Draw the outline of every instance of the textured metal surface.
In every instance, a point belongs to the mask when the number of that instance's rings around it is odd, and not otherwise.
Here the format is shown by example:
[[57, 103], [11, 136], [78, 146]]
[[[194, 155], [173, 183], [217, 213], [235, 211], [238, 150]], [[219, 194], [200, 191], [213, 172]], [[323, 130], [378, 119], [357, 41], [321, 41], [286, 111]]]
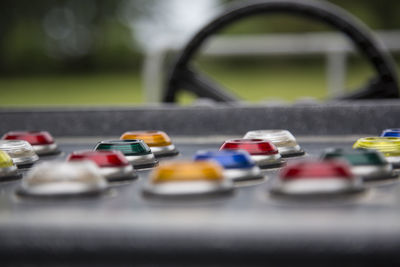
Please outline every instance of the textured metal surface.
[[[101, 266], [106, 265], [154, 265], [167, 264], [171, 265], [200, 266], [205, 264], [239, 266], [247, 265], [300, 266], [367, 266], [398, 265], [400, 261], [398, 250], [400, 243], [400, 186], [397, 181], [375, 184], [370, 191], [353, 196], [342, 196], [328, 200], [320, 199], [304, 201], [274, 197], [268, 194], [268, 182], [252, 186], [237, 188], [233, 195], [201, 199], [166, 201], [142, 196], [141, 189], [147, 179], [148, 171], [142, 171], [137, 181], [116, 186], [107, 194], [100, 197], [62, 200], [38, 200], [18, 197], [12, 192], [19, 186], [19, 180], [0, 184], [0, 257], [3, 263], [45, 264], [52, 266], [68, 266], [73, 264]], [[309, 157], [315, 156], [327, 146], [351, 147], [353, 137], [338, 137], [331, 143], [328, 138], [310, 138], [299, 138], [300, 144], [307, 152]], [[190, 144], [189, 136], [184, 142], [174, 142], [182, 154], [177, 158], [191, 158], [198, 149], [219, 148], [219, 140]], [[79, 139], [61, 142], [60, 147], [66, 154], [74, 150], [92, 149], [98, 141], [95, 137], [88, 144]], [[268, 176], [276, 175], [276, 171], [267, 171]]]
[[0, 109], [0, 132], [4, 132], [17, 129], [45, 129], [57, 136], [118, 136], [123, 132], [129, 130], [156, 129], [165, 131], [172, 135], [244, 135], [248, 130], [259, 129], [289, 129], [294, 135], [321, 135], [364, 134], [378, 135], [384, 128], [400, 127], [400, 102], [395, 100], [387, 101], [378, 101], [336, 102], [271, 106], [239, 104], [234, 106], [224, 105], [212, 105], [193, 107], [161, 106], [143, 107], [77, 108], [15, 109]]

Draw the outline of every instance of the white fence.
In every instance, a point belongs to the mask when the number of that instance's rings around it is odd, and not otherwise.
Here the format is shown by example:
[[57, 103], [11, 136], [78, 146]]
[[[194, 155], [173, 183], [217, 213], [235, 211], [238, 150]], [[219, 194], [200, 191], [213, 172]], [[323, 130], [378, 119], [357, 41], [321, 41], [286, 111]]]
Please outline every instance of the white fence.
[[[327, 88], [329, 96], [335, 96], [343, 92], [346, 78], [347, 66], [347, 55], [354, 52], [354, 48], [350, 41], [341, 34], [327, 32], [324, 33], [286, 34], [252, 35], [226, 36], [212, 38], [204, 47], [202, 51], [202, 55], [213, 56], [257, 56], [262, 55], [266, 56], [277, 55], [324, 55], [326, 59]], [[143, 77], [146, 101], [156, 103], [161, 101], [162, 93], [162, 87], [165, 81], [166, 70], [164, 68], [167, 53], [179, 51], [182, 47], [178, 47], [173, 43], [167, 43], [156, 51], [150, 52], [146, 55], [143, 70]], [[400, 31], [378, 31], [376, 33], [386, 47], [392, 52], [400, 52]]]

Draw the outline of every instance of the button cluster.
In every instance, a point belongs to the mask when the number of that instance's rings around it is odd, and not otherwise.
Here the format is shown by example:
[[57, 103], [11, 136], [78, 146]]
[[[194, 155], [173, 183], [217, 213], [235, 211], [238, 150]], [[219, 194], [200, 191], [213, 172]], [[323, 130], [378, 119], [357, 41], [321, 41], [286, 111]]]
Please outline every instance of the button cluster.
[[[60, 152], [52, 136], [47, 131], [15, 131], [6, 133], [0, 143], [0, 182], [21, 177], [20, 169], [32, 167], [24, 177], [18, 191], [21, 195], [34, 197], [88, 195], [99, 195], [107, 190], [112, 183], [129, 182], [141, 177], [140, 172], [147, 176], [146, 170], [151, 169], [142, 191], [148, 196], [167, 197], [186, 197], [208, 195], [224, 195], [235, 187], [254, 185], [268, 181], [267, 187], [272, 195], [287, 196], [317, 196], [346, 194], [363, 191], [365, 184], [397, 179], [399, 174], [396, 168], [400, 167], [400, 144], [399, 129], [384, 130], [381, 137], [362, 137], [354, 143], [353, 148], [329, 148], [322, 153], [319, 159], [307, 158], [297, 158], [306, 154], [294, 137], [288, 130], [256, 130], [247, 132], [243, 138], [226, 140], [219, 149], [198, 151], [191, 160], [168, 160], [180, 154], [169, 136], [164, 131], [128, 131], [121, 135], [120, 139], [99, 141], [91, 150], [75, 151], [68, 155], [66, 160], [45, 161], [35, 164], [39, 159], [38, 155], [43, 156]], [[274, 174], [278, 168], [278, 175]]]

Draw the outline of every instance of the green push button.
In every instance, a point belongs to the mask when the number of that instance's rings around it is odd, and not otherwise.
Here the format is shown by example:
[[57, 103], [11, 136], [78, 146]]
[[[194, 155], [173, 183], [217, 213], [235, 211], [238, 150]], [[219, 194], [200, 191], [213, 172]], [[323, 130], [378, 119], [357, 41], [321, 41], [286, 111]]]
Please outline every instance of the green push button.
[[322, 158], [323, 160], [336, 159], [340, 159], [344, 160], [348, 162], [353, 166], [378, 165], [383, 165], [387, 164], [387, 162], [383, 155], [378, 151], [375, 150], [359, 149], [348, 150], [344, 149], [337, 148], [333, 149], [328, 149], [323, 153]]
[[95, 148], [95, 150], [117, 150], [121, 152], [126, 156], [136, 156], [147, 155], [152, 153], [150, 149], [147, 145], [143, 140], [131, 139], [133, 140], [116, 140], [102, 141], [97, 144]]

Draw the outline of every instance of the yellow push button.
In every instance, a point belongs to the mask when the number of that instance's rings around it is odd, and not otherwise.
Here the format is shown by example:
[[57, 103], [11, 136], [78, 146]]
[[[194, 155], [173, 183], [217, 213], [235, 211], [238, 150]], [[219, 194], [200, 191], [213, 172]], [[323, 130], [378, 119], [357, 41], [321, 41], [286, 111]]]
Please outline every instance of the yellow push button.
[[160, 165], [154, 172], [152, 175], [151, 181], [154, 183], [171, 182], [181, 182], [204, 181], [208, 181], [219, 182], [223, 180], [223, 171], [220, 166], [213, 162], [203, 161], [205, 162], [171, 162]]
[[154, 170], [148, 183], [144, 188], [144, 192], [150, 195], [165, 197], [179, 197], [183, 196], [187, 197], [196, 196], [207, 194], [219, 194], [232, 191], [233, 187], [232, 181], [224, 177], [222, 167], [213, 161], [177, 161], [175, 162], [166, 162], [162, 164]]
[[122, 140], [127, 140], [136, 139], [143, 140], [150, 148], [153, 154], [157, 157], [175, 156], [179, 153], [172, 142], [169, 136], [165, 132], [161, 131], [128, 131], [123, 134], [120, 138]]
[[357, 140], [353, 146], [353, 148], [372, 149], [377, 150], [383, 153], [385, 157], [398, 156], [400, 156], [400, 138], [396, 137], [364, 137], [366, 138], [361, 138]]
[[353, 148], [367, 149], [371, 149], [380, 151], [386, 158], [389, 163], [391, 163], [394, 168], [400, 168], [400, 138], [396, 137], [364, 137], [366, 138], [361, 138], [357, 140], [353, 146]]
[[14, 166], [14, 164], [11, 157], [5, 152], [1, 150], [0, 151], [0, 168], [6, 168]]
[[164, 132], [160, 131], [128, 131], [130, 132], [125, 132], [121, 137], [120, 139], [124, 140], [131, 139], [140, 139], [144, 141], [149, 147], [160, 146], [167, 146], [172, 144], [170, 137]]

